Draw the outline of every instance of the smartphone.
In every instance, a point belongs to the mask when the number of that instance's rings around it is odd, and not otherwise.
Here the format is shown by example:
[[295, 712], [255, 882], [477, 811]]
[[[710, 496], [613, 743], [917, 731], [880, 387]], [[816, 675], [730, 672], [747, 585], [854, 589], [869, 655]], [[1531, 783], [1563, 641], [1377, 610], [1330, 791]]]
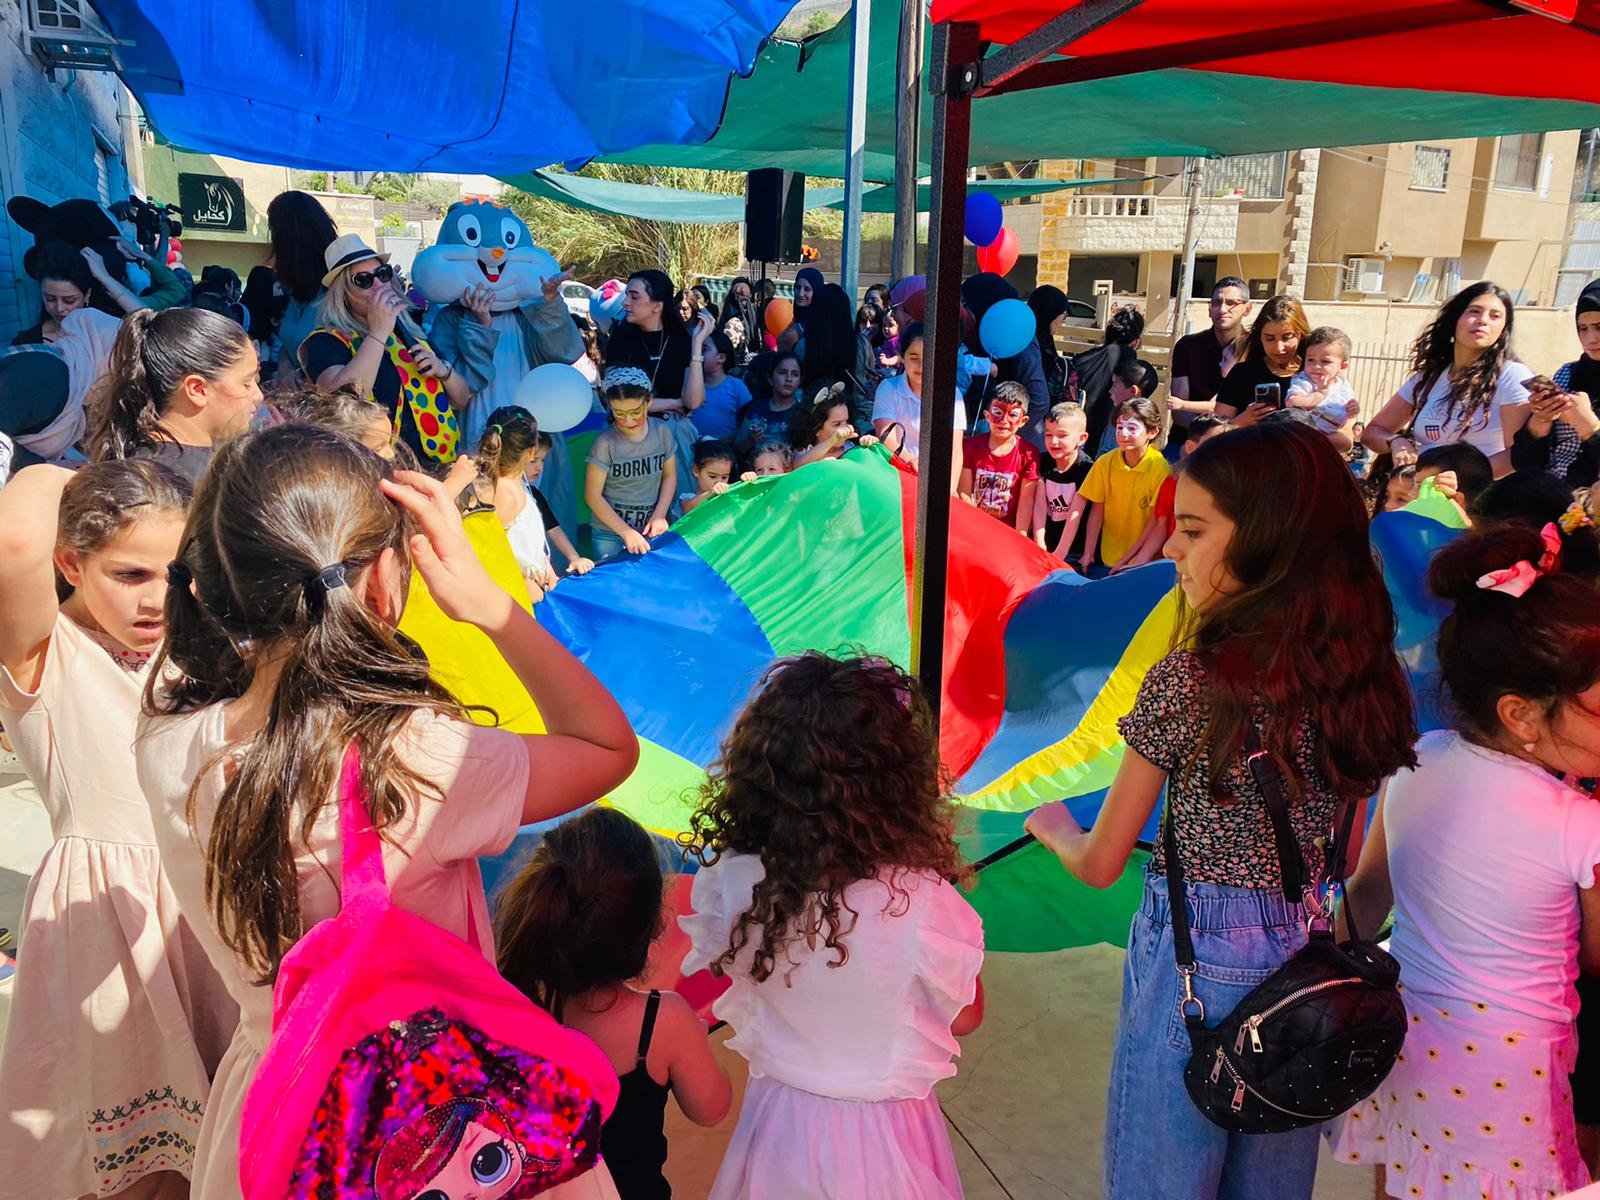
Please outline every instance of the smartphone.
[[1277, 384], [1270, 383], [1261, 383], [1254, 386], [1254, 402], [1258, 404], [1266, 404], [1275, 408], [1279, 405], [1281, 398], [1281, 392]]

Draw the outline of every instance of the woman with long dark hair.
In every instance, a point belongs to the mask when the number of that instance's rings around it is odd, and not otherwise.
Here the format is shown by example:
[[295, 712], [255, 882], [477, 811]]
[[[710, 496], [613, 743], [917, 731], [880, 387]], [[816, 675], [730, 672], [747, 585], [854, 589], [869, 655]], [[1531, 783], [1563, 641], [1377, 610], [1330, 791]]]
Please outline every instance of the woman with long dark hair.
[[275, 196], [268, 206], [267, 217], [273, 268], [288, 300], [279, 326], [280, 352], [277, 376], [286, 386], [303, 377], [297, 356], [300, 345], [318, 325], [317, 306], [323, 294], [324, 258], [327, 247], [340, 235], [329, 214], [315, 197], [303, 191], [286, 191]]
[[[1263, 794], [1247, 764], [1252, 738], [1267, 754], [1290, 800], [1290, 823], [1307, 878], [1318, 878], [1335, 818], [1348, 804], [1362, 804], [1384, 778], [1415, 761], [1416, 727], [1406, 678], [1393, 649], [1396, 616], [1370, 549], [1365, 502], [1342, 457], [1321, 433], [1298, 424], [1268, 422], [1209, 439], [1190, 456], [1176, 486], [1176, 528], [1163, 553], [1176, 564], [1180, 595], [1179, 643], [1147, 674], [1131, 713], [1119, 723], [1127, 750], [1094, 827], [1084, 832], [1061, 803], [1043, 806], [1026, 826], [1078, 879], [1103, 888], [1119, 879], [1161, 795], [1184, 873], [1197, 965], [1190, 982], [1212, 1028], [1307, 941], [1305, 910], [1284, 900], [1280, 860]], [[1191, 1102], [1182, 1079], [1191, 1048], [1179, 1005], [1186, 992], [1177, 964], [1164, 852], [1158, 844], [1131, 933], [1107, 1114], [1104, 1194], [1107, 1199], [1307, 1200], [1312, 1194], [1320, 1134], [1316, 1126], [1274, 1135], [1235, 1136], [1210, 1123]]]
[[1285, 407], [1288, 386], [1301, 367], [1300, 347], [1311, 332], [1309, 321], [1300, 302], [1292, 296], [1278, 294], [1263, 304], [1239, 351], [1237, 362], [1224, 378], [1217, 396], [1216, 415], [1237, 425], [1253, 423], [1269, 412]]
[[1490, 458], [1498, 478], [1513, 469], [1509, 447], [1530, 415], [1528, 381], [1534, 373], [1516, 358], [1511, 343], [1515, 309], [1508, 293], [1494, 282], [1482, 281], [1468, 286], [1442, 305], [1435, 319], [1423, 330], [1412, 347], [1412, 374], [1367, 426], [1362, 439], [1374, 452], [1389, 453], [1395, 467], [1413, 464], [1421, 450], [1443, 443], [1468, 441]]
[[41, 299], [40, 319], [36, 324], [21, 331], [11, 341], [12, 346], [52, 344], [62, 336], [62, 322], [70, 312], [93, 306], [96, 298], [95, 280], [84, 257], [65, 242], [50, 243], [41, 248], [35, 275], [39, 284]]
[[1530, 388], [1531, 416], [1515, 433], [1510, 449], [1511, 464], [1517, 470], [1546, 470], [1574, 488], [1592, 486], [1600, 475], [1600, 423], [1594, 408], [1600, 397], [1600, 280], [1586, 287], [1578, 299], [1575, 312], [1576, 331], [1582, 351], [1579, 357], [1557, 369], [1549, 386]]
[[627, 366], [641, 369], [651, 381], [651, 413], [681, 411], [686, 373], [691, 361], [691, 338], [675, 300], [678, 294], [669, 277], [663, 271], [648, 269], [634, 272], [627, 280], [624, 305], [625, 321], [613, 326], [606, 348], [606, 369]]

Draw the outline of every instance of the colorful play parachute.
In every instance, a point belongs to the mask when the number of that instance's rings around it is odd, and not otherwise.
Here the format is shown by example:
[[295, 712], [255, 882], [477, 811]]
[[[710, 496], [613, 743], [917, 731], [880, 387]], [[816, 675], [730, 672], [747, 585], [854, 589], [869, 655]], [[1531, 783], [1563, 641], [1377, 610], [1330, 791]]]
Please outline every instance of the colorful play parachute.
[[[642, 741], [641, 765], [609, 801], [668, 837], [684, 829], [707, 764], [763, 671], [777, 658], [804, 650], [869, 649], [906, 666], [910, 660], [909, 575], [916, 478], [893, 466], [881, 449], [872, 448], [737, 487], [686, 516], [644, 556], [617, 560], [561, 585], [538, 610], [538, 619], [580, 657], [622, 703]], [[1144, 672], [1171, 647], [1174, 613], [1172, 568], [1164, 562], [1092, 584], [979, 511], [959, 502], [952, 504], [941, 751], [967, 811], [962, 837], [967, 856], [982, 865], [973, 901], [985, 917], [988, 944], [995, 949], [1044, 949], [1125, 939], [1142, 858], [1118, 887], [1101, 893], [1075, 883], [1046, 852], [1020, 841], [1025, 815], [1042, 802], [1065, 799], [1082, 821], [1093, 819], [1122, 754], [1114, 721], [1129, 710]]]
[[[777, 658], [807, 649], [873, 651], [906, 665], [910, 656], [909, 578], [916, 478], [894, 467], [880, 449], [856, 449], [843, 459], [742, 485], [701, 506], [638, 558], [624, 557], [562, 584], [538, 609], [538, 617], [594, 671], [623, 704], [642, 742], [638, 770], [608, 799], [670, 842], [682, 830], [718, 744], [765, 669]], [[1172, 646], [1176, 609], [1173, 571], [1165, 561], [1091, 583], [968, 505], [952, 507], [940, 749], [965, 810], [960, 840], [979, 873], [972, 901], [983, 915], [990, 949], [1040, 952], [1099, 942], [1124, 944], [1147, 856], [1139, 852], [1116, 886], [1100, 892], [1078, 883], [1043, 849], [1022, 835], [1023, 818], [1039, 804], [1063, 800], [1086, 827], [1096, 816], [1123, 755], [1115, 721], [1130, 709], [1145, 671]], [[1397, 610], [1397, 650], [1409, 670], [1423, 730], [1440, 726], [1432, 645], [1444, 607], [1421, 586], [1427, 559], [1459, 531], [1447, 501], [1426, 496], [1408, 511], [1379, 515], [1371, 532]], [[509, 855], [484, 865], [491, 887], [538, 836], [534, 830]], [[715, 994], [715, 984], [700, 977], [675, 982], [698, 1006]], [[660, 984], [674, 986], [667, 947]]]

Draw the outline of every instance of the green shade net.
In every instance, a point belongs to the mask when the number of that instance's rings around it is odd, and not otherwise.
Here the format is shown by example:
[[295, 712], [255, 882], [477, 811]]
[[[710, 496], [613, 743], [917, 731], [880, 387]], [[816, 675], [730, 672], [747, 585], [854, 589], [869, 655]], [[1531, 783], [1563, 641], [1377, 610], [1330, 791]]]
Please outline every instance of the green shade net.
[[[717, 194], [540, 170], [501, 177], [504, 183], [526, 192], [589, 211], [666, 222], [717, 224], [743, 221], [745, 205], [744, 196]], [[968, 194], [985, 193], [1007, 200], [1107, 182], [1102, 180], [1004, 179], [969, 182]], [[895, 210], [895, 189], [892, 185], [869, 188], [863, 192], [862, 212], [889, 213]], [[844, 209], [844, 188], [830, 187], [806, 190], [806, 209]], [[932, 187], [924, 182], [918, 186], [918, 211], [929, 211]], [[1121, 184], [1140, 180], [1118, 179]]]
[[[1299, 82], [1204, 71], [1163, 70], [982, 99], [972, 106], [971, 164], [1056, 157], [1221, 156], [1310, 147], [1405, 141], [1426, 137], [1465, 137], [1600, 126], [1600, 105], [1459, 93]], [[722, 124], [710, 141], [697, 145], [651, 145], [606, 159], [613, 162], [744, 171], [759, 167], [783, 167], [833, 179], [843, 175], [849, 72], [849, 21], [802, 42], [770, 41], [763, 46], [751, 77], [733, 80]], [[894, 178], [895, 95], [899, 5], [878, 4], [871, 15], [864, 178], [888, 182]], [[930, 171], [931, 124], [925, 100], [920, 174]], [[1539, 71], [1551, 64], [1507, 64], [1507, 70]]]

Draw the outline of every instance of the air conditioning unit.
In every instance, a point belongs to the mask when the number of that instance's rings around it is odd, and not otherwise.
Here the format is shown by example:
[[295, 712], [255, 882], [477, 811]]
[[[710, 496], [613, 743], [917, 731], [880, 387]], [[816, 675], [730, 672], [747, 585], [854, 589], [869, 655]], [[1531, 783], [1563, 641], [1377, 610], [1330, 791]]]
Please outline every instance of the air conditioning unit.
[[1386, 263], [1384, 258], [1352, 257], [1347, 260], [1345, 268], [1344, 291], [1369, 295], [1380, 295], [1385, 293], [1384, 280]]
[[117, 55], [117, 47], [131, 43], [117, 39], [104, 25], [87, 0], [25, 0], [25, 30], [29, 51], [49, 73], [57, 69], [118, 71], [122, 68]]

